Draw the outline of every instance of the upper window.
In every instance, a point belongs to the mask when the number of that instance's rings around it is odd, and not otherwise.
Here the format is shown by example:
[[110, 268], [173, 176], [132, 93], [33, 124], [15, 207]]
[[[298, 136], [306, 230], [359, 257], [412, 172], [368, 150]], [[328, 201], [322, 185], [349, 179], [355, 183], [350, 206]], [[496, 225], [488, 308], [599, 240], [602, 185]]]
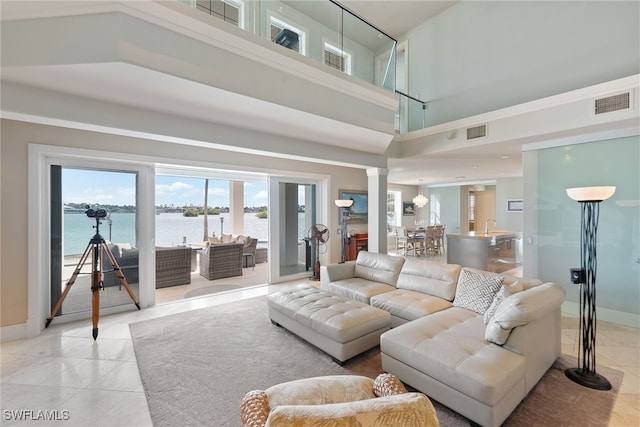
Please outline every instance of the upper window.
[[325, 41], [323, 49], [324, 51], [324, 63], [329, 66], [350, 75], [352, 74], [352, 55], [345, 51], [330, 43]]
[[281, 45], [304, 55], [306, 55], [306, 32], [303, 30], [274, 16], [270, 16], [269, 25], [270, 23], [270, 39], [275, 42]]
[[234, 0], [196, 0], [196, 8], [209, 14], [242, 28], [242, 22], [241, 18], [242, 12], [242, 2]]

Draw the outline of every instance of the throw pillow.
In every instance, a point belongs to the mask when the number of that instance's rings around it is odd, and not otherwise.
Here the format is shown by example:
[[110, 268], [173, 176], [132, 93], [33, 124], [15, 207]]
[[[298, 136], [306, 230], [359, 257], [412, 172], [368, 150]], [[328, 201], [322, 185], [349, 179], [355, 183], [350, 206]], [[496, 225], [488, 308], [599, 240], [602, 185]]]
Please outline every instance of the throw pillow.
[[503, 300], [508, 297], [518, 292], [523, 291], [523, 285], [518, 280], [510, 285], [503, 285], [500, 289], [496, 294], [493, 301], [483, 316], [484, 324], [487, 325], [489, 321], [494, 315], [498, 307]]
[[488, 275], [481, 273], [471, 271], [467, 269], [463, 269], [460, 276], [456, 290], [453, 306], [467, 309], [475, 312], [479, 314], [484, 314], [491, 304], [496, 293], [500, 290], [503, 280], [502, 276], [492, 275]]

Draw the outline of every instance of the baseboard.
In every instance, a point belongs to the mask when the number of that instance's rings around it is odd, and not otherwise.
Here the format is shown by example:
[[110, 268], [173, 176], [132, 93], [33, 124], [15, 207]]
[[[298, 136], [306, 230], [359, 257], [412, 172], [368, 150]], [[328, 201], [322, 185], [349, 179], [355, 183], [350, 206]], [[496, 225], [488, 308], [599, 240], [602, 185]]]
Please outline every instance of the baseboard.
[[26, 322], [21, 324], [12, 325], [0, 327], [0, 342], [6, 342], [21, 339], [27, 338], [27, 326]]
[[[596, 307], [597, 320], [628, 326], [636, 328], [640, 328], [640, 314], [617, 311], [601, 307]], [[575, 316], [579, 316], [579, 303], [566, 301], [562, 304], [562, 313]]]

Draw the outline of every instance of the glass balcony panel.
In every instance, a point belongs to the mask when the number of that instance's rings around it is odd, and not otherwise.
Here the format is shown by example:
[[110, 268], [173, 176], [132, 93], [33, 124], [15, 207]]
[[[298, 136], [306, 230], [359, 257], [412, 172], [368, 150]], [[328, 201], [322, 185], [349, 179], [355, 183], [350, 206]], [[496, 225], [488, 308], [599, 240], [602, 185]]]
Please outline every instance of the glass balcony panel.
[[395, 69], [395, 63], [391, 64], [394, 56], [396, 41], [356, 16], [344, 10], [343, 15], [343, 32], [342, 47], [346, 61], [351, 60], [351, 67], [344, 70], [348, 74], [391, 91], [395, 90], [395, 79], [391, 80], [389, 73], [390, 69]]
[[397, 130], [401, 133], [406, 133], [422, 129], [424, 128], [425, 124], [426, 105], [424, 102], [400, 92], [396, 92], [398, 95], [398, 100], [399, 106], [397, 116], [396, 130]]
[[280, 0], [177, 0], [194, 8], [259, 36], [328, 66], [392, 92], [395, 90], [395, 49], [396, 41], [333, 2], [326, 0]]

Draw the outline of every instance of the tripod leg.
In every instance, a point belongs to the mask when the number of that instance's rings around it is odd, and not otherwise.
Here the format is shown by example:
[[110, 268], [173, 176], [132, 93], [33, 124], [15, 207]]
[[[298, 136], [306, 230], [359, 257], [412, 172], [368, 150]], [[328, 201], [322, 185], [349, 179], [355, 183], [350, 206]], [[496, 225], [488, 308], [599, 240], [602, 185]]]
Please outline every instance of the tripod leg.
[[75, 282], [87, 258], [93, 247], [91, 243], [89, 243], [86, 248], [77, 265], [71, 277], [68, 281], [62, 294], [59, 298], [54, 307], [51, 313], [49, 318], [46, 319], [45, 328], [46, 328], [50, 325], [54, 317], [55, 317], [67, 295], [71, 289], [71, 287]]
[[95, 341], [98, 335], [98, 327], [100, 303], [100, 291], [102, 288], [102, 272], [99, 263], [101, 258], [102, 246], [98, 243], [94, 249], [94, 255], [92, 259], [92, 282], [91, 286], [92, 296], [92, 321], [93, 327], [92, 334]]
[[120, 281], [121, 285], [125, 287], [131, 299], [140, 311], [140, 306], [135, 295], [131, 289], [115, 258], [106, 244], [107, 243], [102, 243], [101, 247], [110, 263], [113, 269]]

